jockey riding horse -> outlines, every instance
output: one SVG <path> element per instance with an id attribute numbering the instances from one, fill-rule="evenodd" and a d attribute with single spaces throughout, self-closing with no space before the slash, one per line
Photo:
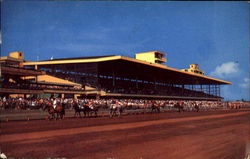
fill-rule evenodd
<path id="1" fill-rule="evenodd" d="M 60 116 L 60 119 L 64 119 L 63 118 L 65 114 L 65 108 L 61 105 L 62 104 L 58 105 L 57 101 L 54 100 L 52 104 L 52 102 L 49 102 L 45 105 L 44 110 L 47 109 L 48 112 L 50 116 L 49 119 L 58 119 Z"/>
<path id="2" fill-rule="evenodd" d="M 173 107 L 178 109 L 178 112 L 184 111 L 184 108 L 183 103 L 179 102 L 178 102 L 174 105 L 175 106 Z"/>
<path id="3" fill-rule="evenodd" d="M 200 110 L 199 105 L 196 103 L 194 103 L 194 107 L 197 112 Z"/>
<path id="4" fill-rule="evenodd" d="M 81 117 L 81 112 L 85 113 L 84 114 L 84 117 L 88 117 L 92 116 L 92 114 L 96 115 L 93 117 L 97 117 L 97 114 L 100 106 L 99 106 L 96 104 L 92 102 L 87 102 L 83 101 L 78 103 L 75 101 L 74 100 L 73 107 L 75 111 L 75 115 L 74 115 L 75 117 L 78 113 L 79 117 Z"/>
<path id="5" fill-rule="evenodd" d="M 151 106 L 151 110 L 152 114 L 153 112 L 160 113 L 160 109 L 158 104 L 155 102 L 153 102 Z"/>
<path id="6" fill-rule="evenodd" d="M 75 118 L 78 113 L 79 117 L 81 117 L 81 113 L 82 111 L 85 115 L 86 114 L 85 111 L 85 107 L 84 109 L 83 103 L 78 104 L 77 101 L 74 101 L 73 103 L 73 107 L 75 111 L 75 112 L 74 116 Z"/>
<path id="7" fill-rule="evenodd" d="M 111 118 L 116 115 L 116 112 L 118 112 L 118 117 L 120 118 L 122 116 L 123 108 L 121 103 L 117 101 L 112 101 L 110 107 L 110 111 L 109 115 L 110 113 L 110 118 Z"/>
<path id="8" fill-rule="evenodd" d="M 90 115 L 91 117 L 93 113 L 95 116 L 93 117 L 97 117 L 98 115 L 97 116 L 98 112 L 98 111 L 100 107 L 100 106 L 95 103 L 91 101 L 91 102 L 86 103 L 84 106 L 85 112 L 84 112 L 86 117 L 87 114 L 88 118 Z"/>

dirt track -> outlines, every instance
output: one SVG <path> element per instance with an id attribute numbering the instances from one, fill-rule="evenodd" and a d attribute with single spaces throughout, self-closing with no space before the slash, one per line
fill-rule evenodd
<path id="1" fill-rule="evenodd" d="M 133 115 L 125 116 L 121 119 L 110 119 L 106 117 L 93 118 L 89 119 L 67 119 L 59 121 L 48 121 L 42 120 L 10 122 L 1 122 L 1 134 L 0 141 L 1 151 L 10 157 L 29 157 L 34 158 L 55 157 L 78 158 L 144 158 L 159 158 L 166 159 L 164 158 L 209 159 L 240 159 L 245 157 L 250 139 L 250 125 L 249 111 L 220 111 L 216 112 L 196 112 L 172 113 L 151 114 Z"/>

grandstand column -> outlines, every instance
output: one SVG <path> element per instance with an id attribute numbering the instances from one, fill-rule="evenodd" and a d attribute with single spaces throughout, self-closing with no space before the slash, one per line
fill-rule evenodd
<path id="1" fill-rule="evenodd" d="M 208 86 L 208 93 L 210 96 L 210 83 Z"/>
<path id="2" fill-rule="evenodd" d="M 156 89 L 156 78 L 154 76 L 154 89 Z"/>
<path id="3" fill-rule="evenodd" d="M 220 84 L 219 87 L 219 95 L 217 96 L 220 96 Z"/>
<path id="4" fill-rule="evenodd" d="M 184 95 L 184 89 L 185 89 L 184 85 L 182 85 L 182 95 Z"/>
<path id="5" fill-rule="evenodd" d="M 138 76 L 136 76 L 136 89 L 138 89 Z"/>
<path id="6" fill-rule="evenodd" d="M 100 78 L 99 67 L 100 67 L 98 63 L 97 66 L 97 88 L 99 92 L 101 89 Z"/>
<path id="7" fill-rule="evenodd" d="M 115 77 L 115 71 L 113 66 L 112 68 L 112 85 L 114 88 L 116 83 L 115 82 L 116 75 Z"/>
<path id="8" fill-rule="evenodd" d="M 217 96 L 220 96 L 220 85 L 217 85 Z"/>

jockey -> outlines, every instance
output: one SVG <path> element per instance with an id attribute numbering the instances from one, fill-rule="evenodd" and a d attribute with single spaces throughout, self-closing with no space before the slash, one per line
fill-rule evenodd
<path id="1" fill-rule="evenodd" d="M 80 101 L 79 104 L 79 108 L 82 109 L 84 108 L 85 102 L 84 101 Z M 77 102 L 76 101 L 76 103 L 77 103 Z"/>
<path id="2" fill-rule="evenodd" d="M 112 100 L 110 105 L 110 109 L 115 109 L 116 107 L 116 101 L 114 100 Z"/>
<path id="3" fill-rule="evenodd" d="M 89 108 L 93 110 L 94 109 L 94 105 L 91 101 L 89 104 Z"/>
<path id="4" fill-rule="evenodd" d="M 57 104 L 57 100 L 55 98 L 53 101 L 53 108 L 56 109 Z"/>
<path id="5" fill-rule="evenodd" d="M 121 108 L 123 104 L 122 102 L 118 101 L 116 104 L 118 108 Z"/>
<path id="6" fill-rule="evenodd" d="M 4 97 L 3 100 L 3 102 L 6 102 L 6 97 Z"/>
<path id="7" fill-rule="evenodd" d="M 119 107 L 119 103 L 121 103 L 117 100 L 116 99 L 114 106 L 113 104 L 113 109 L 117 109 L 115 108 Z"/>

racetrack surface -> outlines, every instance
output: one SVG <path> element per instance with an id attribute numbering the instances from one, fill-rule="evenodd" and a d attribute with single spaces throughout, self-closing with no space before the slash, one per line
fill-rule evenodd
<path id="1" fill-rule="evenodd" d="M 124 116 L 120 119 L 116 118 L 110 119 L 107 117 L 89 118 L 85 119 L 73 118 L 56 121 L 41 120 L 23 121 L 1 122 L 1 132 L 0 141 L 1 151 L 5 153 L 8 157 L 23 157 L 36 158 L 55 157 L 78 158 L 120 158 L 135 158 L 150 159 L 155 158 L 164 159 L 168 158 L 177 159 L 181 158 L 190 159 L 243 159 L 249 151 L 250 131 L 250 111 L 211 111 L 207 112 L 184 112 L 183 113 L 171 112 L 156 114 L 150 114 L 130 115 Z"/>

